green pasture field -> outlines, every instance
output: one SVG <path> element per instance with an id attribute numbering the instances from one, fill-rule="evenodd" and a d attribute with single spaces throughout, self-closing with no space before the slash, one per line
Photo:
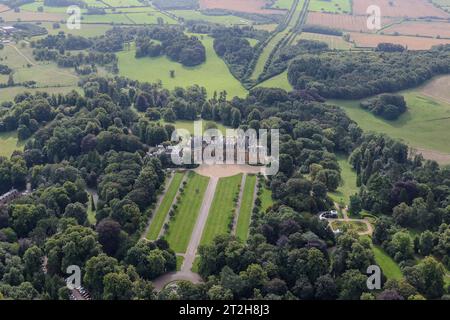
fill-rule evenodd
<path id="1" fill-rule="evenodd" d="M 203 245 L 211 244 L 214 238 L 219 235 L 229 233 L 229 224 L 235 209 L 235 204 L 233 200 L 239 191 L 239 186 L 242 180 L 242 173 L 234 176 L 219 179 L 213 200 L 200 244 Z"/>
<path id="2" fill-rule="evenodd" d="M 371 131 L 383 133 L 393 138 L 402 140 L 411 146 L 446 153 L 450 153 L 450 137 L 448 134 L 448 128 L 450 128 L 450 105 L 423 95 L 413 90 L 399 92 L 404 96 L 408 106 L 408 111 L 395 121 L 388 121 L 376 116 L 360 107 L 360 100 L 355 101 L 335 100 L 328 101 L 344 108 L 349 116 L 365 131 Z"/>
<path id="3" fill-rule="evenodd" d="M 252 211 L 254 200 L 254 190 L 256 186 L 256 182 L 257 178 L 255 175 L 247 175 L 245 181 L 244 189 L 242 197 L 239 216 L 237 223 L 236 234 L 237 237 L 244 241 L 246 241 L 248 237 L 248 233 L 251 221 Z"/>
<path id="4" fill-rule="evenodd" d="M 147 240 L 156 240 L 163 226 L 167 215 L 171 208 L 174 199 L 180 186 L 184 176 L 184 173 L 176 172 L 173 178 L 167 191 L 164 196 L 164 198 L 157 210 L 154 214 L 149 230 L 146 236 Z"/>
<path id="5" fill-rule="evenodd" d="M 284 9 L 289 10 L 291 8 L 294 1 L 295 0 L 276 0 L 272 6 L 272 8 L 280 9 Z"/>
<path id="6" fill-rule="evenodd" d="M 352 5 L 350 0 L 310 0 L 309 11 L 323 12 L 334 13 L 351 13 L 352 11 Z"/>
<path id="7" fill-rule="evenodd" d="M 54 29 L 52 23 L 42 23 L 42 26 L 45 27 L 50 35 L 56 35 L 62 31 L 66 34 L 70 34 L 75 36 L 94 37 L 103 35 L 113 27 L 110 25 L 93 24 L 81 23 L 81 29 L 68 29 L 65 23 L 60 24 L 60 28 Z"/>
<path id="8" fill-rule="evenodd" d="M 192 172 L 188 173 L 188 178 L 184 193 L 181 197 L 181 200 L 177 203 L 178 207 L 177 213 L 174 219 L 169 224 L 170 226 L 166 238 L 172 249 L 178 253 L 184 253 L 186 250 L 193 230 L 195 225 L 207 186 L 209 181 L 208 177 L 201 176 Z"/>
<path id="9" fill-rule="evenodd" d="M 154 58 L 145 58 L 135 59 L 135 50 L 123 51 L 118 53 L 120 75 L 144 82 L 156 82 L 161 81 L 164 87 L 170 89 L 177 87 L 186 87 L 192 85 L 197 84 L 206 88 L 209 97 L 212 97 L 215 91 L 218 93 L 225 90 L 228 94 L 228 99 L 235 96 L 244 97 L 247 95 L 247 91 L 237 79 L 232 76 L 223 60 L 217 56 L 213 48 L 213 39 L 208 36 L 204 36 L 202 41 L 206 49 L 206 62 L 196 67 L 186 67 L 179 63 L 170 60 L 165 56 Z M 171 79 L 170 74 L 171 70 L 175 71 L 175 77 Z"/>

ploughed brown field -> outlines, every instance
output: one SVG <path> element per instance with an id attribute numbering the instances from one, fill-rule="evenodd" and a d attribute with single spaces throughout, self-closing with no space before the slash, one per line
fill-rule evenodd
<path id="1" fill-rule="evenodd" d="M 415 36 L 417 35 L 422 36 L 433 37 L 450 38 L 450 21 L 443 22 L 435 21 L 431 22 L 427 21 L 407 21 L 400 24 L 393 25 L 382 31 L 386 34 L 393 34 L 397 33 L 401 35 L 410 35 Z"/>
<path id="2" fill-rule="evenodd" d="M 281 10 L 266 9 L 265 6 L 270 2 L 266 0 L 200 0 L 200 9 L 223 9 L 242 12 L 262 14 L 283 14 L 286 12 Z"/>
<path id="3" fill-rule="evenodd" d="M 0 13 L 0 17 L 7 22 L 15 22 L 20 21 L 24 22 L 41 21 L 57 22 L 62 20 L 66 18 L 66 15 L 63 14 L 38 12 L 32 12 L 22 11 L 17 13 L 11 10 L 12 11 L 8 11 Z"/>
<path id="4" fill-rule="evenodd" d="M 319 25 L 341 30 L 347 31 L 366 32 L 372 32 L 367 27 L 367 17 L 363 16 L 357 16 L 342 14 L 334 14 L 314 12 L 309 12 L 307 20 L 307 24 L 314 25 Z M 382 26 L 386 26 L 398 20 L 399 19 L 393 18 L 383 18 L 381 22 Z"/>
<path id="5" fill-rule="evenodd" d="M 424 17 L 428 17 L 449 18 L 449 14 L 435 6 L 427 0 L 355 0 L 353 3 L 353 13 L 357 15 L 367 15 L 367 8 L 372 5 L 378 5 L 381 9 L 381 15 L 384 17 L 408 17 L 413 18 Z"/>
<path id="6" fill-rule="evenodd" d="M 0 12 L 3 12 L 9 10 L 9 7 L 5 5 L 1 4 L 0 5 Z"/>
<path id="7" fill-rule="evenodd" d="M 399 44 L 404 46 L 411 50 L 425 50 L 429 49 L 433 46 L 441 44 L 450 44 L 450 39 L 438 39 L 418 37 L 404 36 L 395 36 L 372 34 L 368 34 L 352 32 L 350 33 L 351 39 L 357 47 L 376 47 L 380 43 L 390 43 Z"/>

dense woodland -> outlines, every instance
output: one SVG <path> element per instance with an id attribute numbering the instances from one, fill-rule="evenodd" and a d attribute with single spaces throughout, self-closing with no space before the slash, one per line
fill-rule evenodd
<path id="1" fill-rule="evenodd" d="M 95 299 L 281 299 L 416 299 L 449 297 L 443 282 L 444 265 L 449 266 L 450 170 L 418 157 L 408 158 L 406 145 L 381 135 L 366 135 L 340 108 L 326 105 L 314 91 L 305 90 L 289 92 L 279 89 L 255 89 L 245 98 L 228 98 L 224 91 L 208 99 L 204 88 L 196 86 L 169 91 L 156 84 L 141 83 L 118 77 L 111 79 L 88 77 L 80 83 L 84 94 L 73 92 L 67 95 L 21 94 L 14 101 L 1 105 L 2 131 L 29 130 L 31 134 L 23 152 L 14 152 L 10 159 L 0 158 L 0 177 L 2 192 L 14 187 L 22 190 L 29 181 L 34 191 L 0 208 L 0 294 L 5 299 L 68 299 L 68 291 L 63 280 L 66 266 L 74 264 L 82 267 L 84 284 Z M 199 271 L 206 281 L 198 286 L 183 281 L 178 287 L 154 293 L 151 281 L 165 272 L 175 270 L 177 259 L 165 240 L 150 242 L 139 240 L 165 179 L 166 159 L 147 157 L 146 149 L 166 141 L 174 129 L 172 124 L 161 125 L 158 120 L 194 119 L 200 117 L 240 128 L 280 128 L 280 172 L 268 180 L 260 179 L 259 186 L 266 184 L 272 190 L 275 204 L 264 212 L 257 199 L 248 243 L 244 243 L 230 236 L 219 236 L 212 245 L 201 247 Z M 382 219 L 377 223 L 373 241 L 393 256 L 404 269 L 405 279 L 384 281 L 382 291 L 367 292 L 365 268 L 375 262 L 370 241 L 348 231 L 336 237 L 326 223 L 320 221 L 315 213 L 332 208 L 333 204 L 327 193 L 338 188 L 341 178 L 336 153 L 351 154 L 351 163 L 358 173 L 359 194 L 352 201 Z M 417 264 L 411 259 L 415 253 L 427 258 Z M 414 239 L 405 228 L 416 228 L 419 233 Z M 91 191 L 97 190 L 99 201 L 93 201 Z M 89 217 L 88 212 L 95 212 L 95 222 Z M 146 113 L 138 115 L 134 108 Z"/>
<path id="2" fill-rule="evenodd" d="M 377 94 L 394 92 L 417 86 L 437 75 L 450 73 L 450 45 L 440 45 L 426 51 L 382 52 L 329 52 L 316 55 L 301 55 L 291 62 L 288 71 L 288 80 L 296 89 L 309 89 L 316 90 L 320 95 L 329 98 L 357 99 Z"/>

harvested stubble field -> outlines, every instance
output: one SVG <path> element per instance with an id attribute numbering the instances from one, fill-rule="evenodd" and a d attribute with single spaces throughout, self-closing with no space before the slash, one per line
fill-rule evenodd
<path id="1" fill-rule="evenodd" d="M 358 0 L 353 2 L 353 13 L 357 15 L 367 16 L 367 8 L 372 5 L 380 6 L 381 10 L 381 15 L 384 17 L 408 17 L 413 18 L 426 17 L 449 18 L 449 14 L 435 6 L 427 0 Z"/>
<path id="2" fill-rule="evenodd" d="M 398 44 L 402 45 L 406 47 L 410 50 L 425 50 L 429 49 L 433 46 L 441 44 L 450 44 L 450 39 L 437 39 L 420 37 L 402 36 L 380 35 L 376 34 L 372 34 L 356 33 L 350 33 L 351 40 L 355 43 L 356 47 L 370 48 L 375 47 L 380 43 L 391 43 Z"/>
<path id="3" fill-rule="evenodd" d="M 437 38 L 435 37 L 446 38 L 450 38 L 450 22 L 438 21 L 405 21 L 404 23 L 398 24 L 393 25 L 382 31 L 386 34 L 393 34 L 406 35 L 417 36 L 415 35 Z"/>
<path id="4" fill-rule="evenodd" d="M 264 7 L 270 2 L 266 0 L 248 0 L 244 1 L 240 0 L 200 0 L 200 9 L 223 9 L 233 11 L 252 13 L 261 14 L 284 14 L 286 11 L 280 10 L 268 9 Z"/>
<path id="5" fill-rule="evenodd" d="M 358 16 L 342 14 L 335 14 L 315 12 L 311 12 L 308 14 L 307 23 L 309 25 L 319 25 L 331 28 L 347 31 L 368 32 L 373 32 L 367 28 L 367 18 L 364 16 Z M 383 18 L 381 22 L 383 26 L 387 26 L 396 21 L 396 18 Z"/>

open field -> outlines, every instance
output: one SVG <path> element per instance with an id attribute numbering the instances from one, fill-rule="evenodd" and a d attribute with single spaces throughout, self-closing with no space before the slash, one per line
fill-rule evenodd
<path id="1" fill-rule="evenodd" d="M 379 117 L 374 116 L 368 111 L 362 109 L 359 105 L 360 101 L 351 101 L 333 100 L 332 103 L 343 107 L 351 118 L 358 123 L 363 130 L 384 133 L 391 137 L 402 140 L 412 147 L 438 151 L 444 153 L 450 153 L 450 138 L 448 134 L 448 129 L 450 126 L 450 105 L 425 96 L 415 90 L 406 91 L 399 93 L 404 95 L 408 106 L 408 111 L 395 121 L 387 121 Z"/>
<path id="2" fill-rule="evenodd" d="M 52 21 L 57 22 L 65 19 L 68 15 L 59 13 L 33 12 L 27 11 L 15 12 L 13 10 L 0 13 L 0 17 L 6 22 L 15 22 L 20 21 L 24 22 L 39 21 Z"/>
<path id="3" fill-rule="evenodd" d="M 383 34 L 394 34 L 414 36 L 418 35 L 421 36 L 437 38 L 450 38 L 450 22 L 436 21 L 431 22 L 429 21 L 405 21 L 399 24 L 395 24 L 383 30 Z"/>
<path id="4" fill-rule="evenodd" d="M 218 23 L 228 25 L 247 25 L 251 24 L 251 21 L 237 16 L 231 15 L 210 15 L 204 14 L 200 11 L 188 10 L 172 10 L 171 13 L 177 16 L 186 20 L 198 20 L 205 21 L 213 23 Z"/>
<path id="5" fill-rule="evenodd" d="M 348 161 L 347 156 L 339 155 L 338 158 L 338 162 L 341 169 L 341 177 L 342 181 L 337 191 L 329 194 L 336 203 L 344 203 L 346 206 L 349 202 L 350 196 L 355 194 L 359 192 L 359 189 L 356 184 L 357 177 L 356 173 Z"/>
<path id="6" fill-rule="evenodd" d="M 210 97 L 214 94 L 214 91 L 220 92 L 226 90 L 229 98 L 236 96 L 242 97 L 246 96 L 247 91 L 237 79 L 232 76 L 225 63 L 221 58 L 217 56 L 213 48 L 213 39 L 205 35 L 202 41 L 205 46 L 207 58 L 204 64 L 194 67 L 185 67 L 181 64 L 170 60 L 165 56 L 156 58 L 146 58 L 136 59 L 134 50 L 128 51 L 123 51 L 118 53 L 120 75 L 141 81 L 156 82 L 160 80 L 165 88 L 169 89 L 173 89 L 178 86 L 182 87 L 197 84 L 206 88 Z M 175 78 L 170 78 L 170 70 L 175 70 Z"/>
<path id="7" fill-rule="evenodd" d="M 346 41 L 340 36 L 326 35 L 313 33 L 309 33 L 303 32 L 295 39 L 300 40 L 310 40 L 319 41 L 327 43 L 330 49 L 343 50 L 348 50 L 352 48 L 353 46 L 352 44 Z"/>
<path id="8" fill-rule="evenodd" d="M 450 105 L 450 75 L 443 76 L 437 77 L 430 81 L 422 87 L 417 90 L 427 96 L 446 102 Z"/>
<path id="9" fill-rule="evenodd" d="M 427 0 L 357 0 L 353 2 L 353 14 L 365 16 L 367 8 L 372 5 L 378 5 L 381 9 L 381 13 L 383 17 L 408 17 L 412 18 L 425 17 L 429 17 L 448 18 L 449 16 L 446 12 L 436 7 Z"/>
<path id="10" fill-rule="evenodd" d="M 265 6 L 268 2 L 267 0 L 248 0 L 244 1 L 240 0 L 200 0 L 200 9 L 224 9 L 234 11 L 262 14 L 282 14 L 285 12 L 278 10 L 266 9 Z"/>
<path id="11" fill-rule="evenodd" d="M 365 34 L 361 33 L 351 32 L 350 35 L 351 39 L 355 44 L 356 47 L 368 48 L 372 48 L 376 47 L 380 43 L 391 43 L 398 44 L 402 45 L 406 47 L 410 50 L 425 50 L 429 49 L 433 46 L 441 44 L 450 44 L 450 39 L 439 39 L 419 37 L 403 36 L 395 36 L 375 34 Z"/>
<path id="12" fill-rule="evenodd" d="M 323 12 L 338 13 L 351 13 L 352 9 L 350 0 L 311 0 L 309 7 L 309 11 Z"/>
<path id="13" fill-rule="evenodd" d="M 190 171 L 185 189 L 185 190 L 179 202 L 176 216 L 169 224 L 170 226 L 166 238 L 173 250 L 178 253 L 184 253 L 186 250 L 202 203 L 204 194 L 208 184 L 209 178 L 198 175 Z"/>
<path id="14" fill-rule="evenodd" d="M 156 240 L 164 224 L 167 215 L 171 207 L 184 176 L 184 173 L 176 172 L 172 180 L 168 189 L 164 196 L 164 198 L 160 205 L 154 214 L 151 223 L 149 230 L 146 236 L 147 240 Z"/>
<path id="15" fill-rule="evenodd" d="M 18 141 L 17 132 L 13 131 L 15 132 L 10 132 L 0 133 L 0 156 L 9 158 L 15 150 L 23 150 L 24 144 L 24 142 L 20 142 Z"/>
<path id="16" fill-rule="evenodd" d="M 256 185 L 257 177 L 254 175 L 247 175 L 245 181 L 243 193 L 241 203 L 239 215 L 236 228 L 236 236 L 245 242 L 248 237 L 249 228 L 251 221 L 252 212 L 254 200 L 254 192 Z"/>
<path id="17" fill-rule="evenodd" d="M 283 89 L 287 91 L 292 91 L 292 86 L 289 82 L 287 76 L 287 71 L 284 72 L 265 81 L 259 84 L 258 85 L 257 87 L 275 88 L 279 88 Z"/>
<path id="18" fill-rule="evenodd" d="M 382 270 L 384 275 L 389 279 L 401 279 L 403 276 L 402 272 L 399 266 L 381 247 L 374 245 L 372 245 L 372 250 L 374 254 L 376 263 L 379 265 Z"/>
<path id="19" fill-rule="evenodd" d="M 239 192 L 239 188 L 242 178 L 242 174 L 241 174 L 230 177 L 219 179 L 212 204 L 209 211 L 208 217 L 202 237 L 200 244 L 203 245 L 211 244 L 214 238 L 219 235 L 229 233 L 229 225 L 234 213 L 235 207 L 234 199 Z"/>
<path id="20" fill-rule="evenodd" d="M 282 9 L 289 10 L 291 7 L 294 1 L 295 0 L 276 0 L 272 6 L 272 8 Z"/>
<path id="21" fill-rule="evenodd" d="M 329 27 L 335 29 L 347 31 L 364 32 L 369 33 L 373 31 L 367 29 L 367 18 L 364 16 L 357 16 L 345 14 L 333 14 L 317 12 L 310 12 L 308 15 L 306 24 L 311 25 L 320 25 L 325 27 Z M 382 23 L 382 27 L 386 27 L 398 19 L 388 18 L 383 18 L 381 22 Z"/>
<path id="22" fill-rule="evenodd" d="M 10 10 L 11 9 L 7 6 L 3 4 L 0 4 L 0 13 L 6 11 Z"/>
<path id="23" fill-rule="evenodd" d="M 93 24 L 81 24 L 81 28 L 72 30 L 68 29 L 66 24 L 60 24 L 60 28 L 54 29 L 51 23 L 42 23 L 42 26 L 45 27 L 50 35 L 55 35 L 62 31 L 66 34 L 70 34 L 75 36 L 94 37 L 103 35 L 113 27 L 109 25 Z"/>
<path id="24" fill-rule="evenodd" d="M 142 6 L 143 4 L 137 0 L 103 0 L 101 1 L 112 7 L 125 7 L 138 6 Z"/>

